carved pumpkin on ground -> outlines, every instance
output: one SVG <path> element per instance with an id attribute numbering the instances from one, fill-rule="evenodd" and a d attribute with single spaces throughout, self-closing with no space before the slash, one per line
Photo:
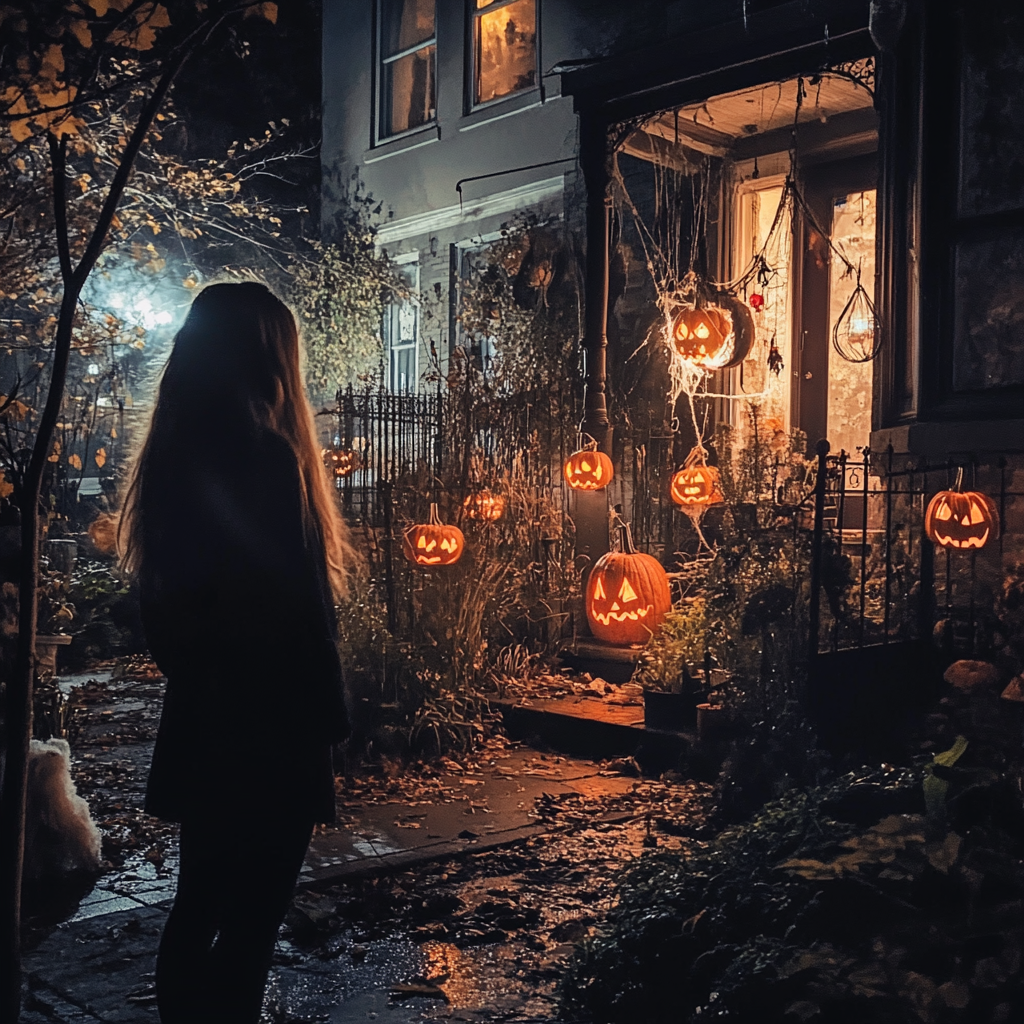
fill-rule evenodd
<path id="1" fill-rule="evenodd" d="M 670 492 L 673 501 L 684 509 L 701 508 L 724 502 L 724 498 L 720 488 L 720 477 L 718 468 L 705 464 L 705 451 L 698 446 L 692 450 L 683 467 L 674 474 L 671 481 Z"/>
<path id="2" fill-rule="evenodd" d="M 980 549 L 992 538 L 998 538 L 1000 530 L 999 515 L 993 499 L 982 493 L 974 491 L 962 492 L 958 489 L 938 492 L 931 500 L 925 514 L 925 532 L 930 540 L 941 547 L 959 549 Z"/>
<path id="3" fill-rule="evenodd" d="M 356 451 L 351 449 L 336 448 L 332 446 L 321 450 L 325 465 L 332 476 L 339 479 L 349 476 L 361 466 L 362 462 L 360 454 Z"/>
<path id="4" fill-rule="evenodd" d="M 602 489 L 610 483 L 613 477 L 613 466 L 609 456 L 595 449 L 580 450 L 571 455 L 564 465 L 564 475 L 570 489 L 592 491 Z"/>
<path id="5" fill-rule="evenodd" d="M 667 575 L 663 567 L 654 557 L 635 550 L 628 525 L 621 528 L 622 550 L 609 552 L 602 556 L 591 570 L 586 593 L 586 613 L 592 632 L 597 638 L 616 644 L 644 643 L 656 632 L 672 604 Z"/>
<path id="6" fill-rule="evenodd" d="M 458 527 L 442 524 L 438 515 L 437 504 L 431 503 L 429 522 L 410 526 L 403 535 L 403 552 L 406 558 L 414 564 L 422 566 L 450 565 L 458 561 L 462 555 L 465 547 L 464 535 Z"/>
<path id="7" fill-rule="evenodd" d="M 468 518 L 480 521 L 495 521 L 501 518 L 505 507 L 505 498 L 501 495 L 496 495 L 485 489 L 467 495 L 463 507 Z"/>

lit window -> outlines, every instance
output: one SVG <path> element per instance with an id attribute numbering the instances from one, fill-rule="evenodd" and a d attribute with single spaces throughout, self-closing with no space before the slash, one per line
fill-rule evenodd
<path id="1" fill-rule="evenodd" d="M 402 393 L 416 392 L 418 383 L 418 315 L 419 267 L 417 262 L 410 262 L 396 268 L 406 290 L 402 296 L 395 296 L 385 311 L 385 340 L 387 349 L 388 383 L 390 391 Z"/>
<path id="2" fill-rule="evenodd" d="M 379 137 L 390 137 L 432 122 L 436 115 L 436 71 L 435 0 L 380 0 L 380 49 L 381 55 L 380 86 Z"/>
<path id="3" fill-rule="evenodd" d="M 474 103 L 481 104 L 536 87 L 538 81 L 537 62 L 537 0 L 472 0 L 475 6 L 473 14 L 474 64 Z"/>

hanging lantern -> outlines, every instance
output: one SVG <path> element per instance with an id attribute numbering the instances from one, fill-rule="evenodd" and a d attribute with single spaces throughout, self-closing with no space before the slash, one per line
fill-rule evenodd
<path id="1" fill-rule="evenodd" d="M 991 538 L 998 538 L 1000 531 L 1000 521 L 998 511 L 992 499 L 983 493 L 974 491 L 962 492 L 960 488 L 963 471 L 961 467 L 958 473 L 956 489 L 938 492 L 930 501 L 925 514 L 924 526 L 926 534 L 931 541 L 941 547 L 957 549 L 981 549 Z"/>
<path id="2" fill-rule="evenodd" d="M 833 328 L 832 340 L 834 349 L 844 360 L 854 363 L 862 363 L 870 361 L 877 355 L 881 344 L 881 335 L 874 306 L 869 295 L 861 284 L 858 271 L 856 287 L 843 309 Z"/>
<path id="3" fill-rule="evenodd" d="M 501 495 L 496 495 L 485 489 L 467 495 L 463 507 L 468 518 L 480 521 L 495 521 L 501 518 L 505 508 L 505 498 Z"/>
<path id="4" fill-rule="evenodd" d="M 608 455 L 597 450 L 595 446 L 580 450 L 571 455 L 564 465 L 564 476 L 570 488 L 576 490 L 592 491 L 606 488 L 613 478 L 613 465 Z"/>
<path id="5" fill-rule="evenodd" d="M 437 503 L 431 503 L 428 523 L 412 525 L 403 534 L 403 552 L 406 558 L 415 565 L 426 566 L 451 565 L 458 561 L 462 555 L 465 547 L 464 535 L 457 527 L 442 524 L 439 518 Z"/>
<path id="6" fill-rule="evenodd" d="M 698 445 L 692 450 L 682 468 L 673 475 L 670 487 L 670 493 L 673 501 L 684 509 L 702 509 L 714 504 L 719 504 L 725 501 L 720 487 L 720 475 L 717 467 L 709 466 L 705 463 L 706 452 Z"/>
<path id="7" fill-rule="evenodd" d="M 671 606 L 671 598 L 667 575 L 660 563 L 653 556 L 635 551 L 629 526 L 624 523 L 620 528 L 622 550 L 605 553 L 591 570 L 586 593 L 586 614 L 593 634 L 599 639 L 618 644 L 645 643 L 659 627 Z"/>
<path id="8" fill-rule="evenodd" d="M 322 449 L 322 455 L 325 465 L 334 478 L 339 479 L 349 476 L 362 466 L 361 454 L 353 449 L 337 448 L 333 447 Z"/>

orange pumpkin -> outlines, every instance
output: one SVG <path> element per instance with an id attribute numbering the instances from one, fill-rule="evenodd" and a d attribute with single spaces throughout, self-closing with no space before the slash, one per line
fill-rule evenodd
<path id="1" fill-rule="evenodd" d="M 734 335 L 731 315 L 718 306 L 693 309 L 682 309 L 675 316 L 672 326 L 672 340 L 677 352 L 684 360 L 704 369 L 716 369 L 727 365 L 732 356 Z"/>
<path id="2" fill-rule="evenodd" d="M 495 521 L 501 518 L 505 507 L 505 498 L 501 495 L 496 495 L 485 489 L 467 495 L 463 505 L 467 518 L 482 521 Z"/>
<path id="3" fill-rule="evenodd" d="M 437 504 L 431 503 L 429 522 L 410 526 L 403 535 L 403 552 L 406 558 L 414 564 L 422 566 L 450 565 L 456 563 L 462 555 L 465 547 L 464 535 L 457 527 L 442 524 L 438 515 Z"/>
<path id="4" fill-rule="evenodd" d="M 719 469 L 699 462 L 690 466 L 689 459 L 687 464 L 672 476 L 670 491 L 673 502 L 684 508 L 699 508 L 721 503 L 725 501 L 720 488 Z"/>
<path id="5" fill-rule="evenodd" d="M 321 450 L 325 465 L 330 473 L 336 478 L 344 478 L 355 472 L 362 464 L 361 456 L 357 451 L 350 449 L 336 448 L 332 446 Z"/>
<path id="6" fill-rule="evenodd" d="M 613 465 L 608 455 L 595 449 L 584 449 L 571 454 L 564 467 L 564 475 L 570 489 L 592 491 L 602 489 L 610 483 L 613 477 Z"/>
<path id="7" fill-rule="evenodd" d="M 659 627 L 671 606 L 670 588 L 665 570 L 655 558 L 635 550 L 628 525 L 621 529 L 622 550 L 607 553 L 600 558 L 591 571 L 587 586 L 585 608 L 592 632 L 597 638 L 616 644 L 645 643 Z"/>
<path id="8" fill-rule="evenodd" d="M 985 494 L 974 491 L 947 490 L 938 492 L 931 500 L 926 511 L 924 524 L 926 534 L 932 542 L 942 547 L 958 549 L 980 549 L 992 538 L 998 538 L 1000 530 L 1000 519 L 995 503 Z"/>

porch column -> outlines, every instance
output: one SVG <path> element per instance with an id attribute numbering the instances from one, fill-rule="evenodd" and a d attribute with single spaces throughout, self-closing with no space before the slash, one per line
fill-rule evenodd
<path id="1" fill-rule="evenodd" d="M 612 430 L 608 415 L 606 392 L 607 366 L 606 361 L 609 276 L 609 230 L 611 206 L 610 184 L 611 156 L 606 122 L 585 112 L 581 117 L 580 162 L 587 193 L 586 226 L 585 329 L 582 345 L 585 353 L 585 393 L 583 431 L 597 441 L 600 450 L 612 456 Z"/>
<path id="2" fill-rule="evenodd" d="M 605 119 L 586 112 L 580 112 L 580 162 L 587 194 L 586 221 L 585 328 L 582 344 L 585 358 L 585 390 L 582 432 L 595 440 L 600 450 L 612 457 L 613 432 L 608 415 L 606 390 L 607 370 L 607 334 L 611 156 Z M 574 492 L 575 501 L 573 517 L 576 529 L 576 553 L 587 557 L 591 565 L 609 549 L 608 511 L 610 493 L 606 489 L 593 492 Z"/>

